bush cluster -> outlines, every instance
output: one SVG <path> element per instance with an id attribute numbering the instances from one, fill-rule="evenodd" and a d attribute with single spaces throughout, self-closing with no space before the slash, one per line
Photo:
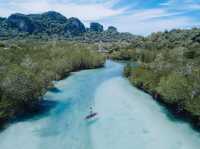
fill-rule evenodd
<path id="1" fill-rule="evenodd" d="M 37 103 L 41 100 L 44 94 L 52 85 L 52 80 L 57 80 L 61 79 L 66 76 L 72 71 L 84 69 L 94 68 L 103 66 L 104 62 L 104 58 L 100 54 L 95 51 L 97 48 L 96 46 L 88 44 L 83 44 L 74 42 L 58 41 L 51 41 L 47 42 L 37 41 L 24 40 L 22 41 L 5 41 L 1 43 L 0 50 L 0 120 L 9 119 L 22 114 L 27 111 L 34 110 L 34 106 L 37 106 Z"/>
<path id="2" fill-rule="evenodd" d="M 124 59 L 136 62 L 139 64 L 139 67 L 132 67 L 129 64 L 125 69 L 124 73 L 130 80 L 133 84 L 143 89 L 151 94 L 155 95 L 159 95 L 165 103 L 169 104 L 178 105 L 177 108 L 181 107 L 182 111 L 187 111 L 193 116 L 200 116 L 200 61 L 200 29 L 195 28 L 188 30 L 174 30 L 162 32 L 154 33 L 147 37 L 139 38 L 136 40 L 132 41 L 132 43 L 125 48 L 113 52 L 110 56 L 116 59 Z"/>

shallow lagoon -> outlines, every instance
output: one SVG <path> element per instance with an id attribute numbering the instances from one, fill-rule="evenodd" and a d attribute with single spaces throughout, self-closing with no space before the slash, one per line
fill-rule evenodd
<path id="1" fill-rule="evenodd" d="M 11 125 L 7 129 L 0 133 L 0 148 L 3 149 L 134 149 L 132 148 L 141 149 L 199 149 L 200 143 L 200 134 L 196 132 L 186 123 L 172 120 L 168 115 L 166 110 L 158 104 L 148 95 L 131 86 L 128 81 L 124 78 L 122 76 L 123 65 L 111 61 L 107 61 L 105 68 L 93 70 L 89 70 L 73 73 L 73 75 L 64 80 L 56 82 L 57 92 L 49 91 L 44 98 L 57 103 L 49 112 L 24 121 L 21 121 Z M 88 113 L 91 105 L 95 108 L 93 109 L 100 114 L 96 118 L 91 121 L 85 121 L 84 118 Z"/>

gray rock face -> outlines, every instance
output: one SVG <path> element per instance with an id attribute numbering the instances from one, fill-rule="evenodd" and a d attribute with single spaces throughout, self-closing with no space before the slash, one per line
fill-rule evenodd
<path id="1" fill-rule="evenodd" d="M 8 24 L 9 24 L 13 27 L 19 29 L 19 31 L 31 33 L 33 32 L 35 28 L 34 23 L 29 17 L 23 14 L 21 14 L 17 13 L 12 15 L 8 18 L 7 22 L 8 20 Z"/>
<path id="2" fill-rule="evenodd" d="M 59 23 L 65 23 L 67 20 L 67 18 L 61 14 L 57 12 L 53 11 L 50 11 L 43 13 L 41 16 L 44 21 L 45 19 L 51 21 L 55 21 Z"/>
<path id="3" fill-rule="evenodd" d="M 68 22 L 66 25 L 64 31 L 65 29 L 65 32 L 69 33 L 73 36 L 77 36 L 82 34 L 82 33 L 86 32 L 86 29 L 84 25 L 79 19 L 75 18 L 69 18 L 67 22 Z"/>
<path id="4" fill-rule="evenodd" d="M 118 32 L 116 27 L 112 26 L 109 26 L 107 30 L 109 32 L 115 32 L 113 33 Z"/>
<path id="5" fill-rule="evenodd" d="M 47 33 L 48 35 L 55 34 L 62 34 L 64 31 L 64 27 L 68 20 L 67 19 L 67 18 L 59 13 L 53 11 L 49 11 L 41 14 L 32 14 L 28 15 L 29 19 L 30 17 L 31 19 L 34 23 L 36 27 L 35 33 Z"/>
<path id="6" fill-rule="evenodd" d="M 98 23 L 94 22 L 90 24 L 90 31 L 97 32 L 103 32 L 104 30 L 104 29 L 103 25 L 102 25 Z"/>
<path id="7" fill-rule="evenodd" d="M 57 12 L 51 11 L 40 14 L 33 14 L 27 15 L 16 13 L 17 14 L 12 14 L 6 21 L 11 30 L 14 29 L 19 31 L 20 32 L 26 32 L 30 34 L 42 34 L 53 35 L 57 34 L 58 35 L 62 35 L 66 34 L 71 37 L 76 36 L 78 36 L 87 31 L 84 25 L 79 19 L 75 18 L 70 18 L 68 19 L 64 16 Z M 0 18 L 0 23 L 3 22 L 3 17 L 1 20 Z"/>
<path id="8" fill-rule="evenodd" d="M 71 17 L 73 18 L 67 18 L 61 14 L 57 12 L 53 11 L 49 11 L 41 14 L 31 14 L 27 15 L 18 13 L 13 14 L 9 17 L 7 18 L 1 18 L 0 16 L 0 39 L 21 38 L 25 38 L 30 36 L 37 39 L 44 39 L 53 38 L 55 37 L 61 39 L 66 39 L 66 38 L 79 40 L 83 40 L 89 42 L 94 42 L 103 41 L 107 42 L 119 40 L 128 38 L 124 38 L 128 36 L 118 33 L 117 28 L 116 28 L 112 26 L 108 27 L 108 29 L 104 31 L 104 26 L 96 22 L 91 23 L 89 28 L 86 28 L 82 22 L 77 18 Z"/>
<path id="9" fill-rule="evenodd" d="M 49 11 L 41 14 L 34 14 L 26 15 L 17 13 L 10 16 L 7 20 L 8 24 L 12 27 L 10 28 L 15 28 L 19 30 L 21 32 L 27 32 L 31 34 L 38 33 L 45 33 L 48 35 L 52 35 L 56 34 L 59 35 L 63 35 L 63 34 L 71 37 L 76 36 L 78 36 L 86 32 L 86 29 L 84 25 L 79 19 L 75 18 L 70 18 L 68 19 L 64 16 L 59 13 L 53 11 Z"/>

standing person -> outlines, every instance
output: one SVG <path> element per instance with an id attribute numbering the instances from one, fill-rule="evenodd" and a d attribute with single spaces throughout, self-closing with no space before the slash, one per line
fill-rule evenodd
<path id="1" fill-rule="evenodd" d="M 93 112 L 93 110 L 91 106 L 90 108 L 90 114 L 94 113 Z"/>

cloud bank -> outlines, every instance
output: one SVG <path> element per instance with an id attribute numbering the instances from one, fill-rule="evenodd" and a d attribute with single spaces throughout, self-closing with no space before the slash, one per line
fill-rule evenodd
<path id="1" fill-rule="evenodd" d="M 107 26 L 114 25 L 118 27 L 120 31 L 131 32 L 135 34 L 139 34 L 146 35 L 152 32 L 158 31 L 162 31 L 166 29 L 179 28 L 185 28 L 197 26 L 200 24 L 199 20 L 200 14 L 200 3 L 196 0 L 160 0 L 156 1 L 130 0 L 33 0 L 10 0 L 12 1 L 4 0 L 0 0 L 0 16 L 9 16 L 10 14 L 18 12 L 27 14 L 34 13 L 40 13 L 51 10 L 60 12 L 67 17 L 77 17 L 87 24 L 92 21 L 99 21 Z"/>
<path id="2" fill-rule="evenodd" d="M 62 1 L 42 0 L 17 0 L 13 0 L 11 1 L 6 3 L 2 3 L 2 5 L 0 11 L 0 16 L 7 16 L 13 13 L 18 12 L 27 14 L 34 13 L 41 13 L 43 12 L 52 10 L 57 11 L 61 13 L 67 17 L 77 17 L 84 21 L 96 20 L 101 19 L 107 17 L 119 15 L 123 13 L 124 13 L 125 9 L 124 8 L 114 9 L 110 8 L 114 5 L 115 1 L 112 1 L 100 3 L 96 2 L 97 3 L 93 3 L 87 2 L 89 3 L 84 3 L 80 1 L 77 3 L 70 1 Z"/>

